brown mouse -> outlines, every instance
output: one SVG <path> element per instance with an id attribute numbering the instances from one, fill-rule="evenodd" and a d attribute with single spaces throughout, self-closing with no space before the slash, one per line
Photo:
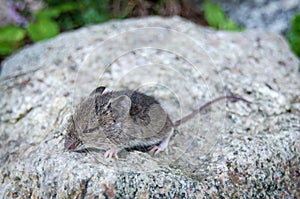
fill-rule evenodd
<path id="1" fill-rule="evenodd" d="M 225 96 L 217 98 L 205 104 L 196 110 L 179 120 L 173 123 L 158 101 L 152 97 L 136 91 L 128 90 L 104 92 L 105 87 L 98 87 L 85 99 L 77 106 L 74 113 L 68 123 L 67 132 L 65 139 L 65 148 L 70 151 L 76 151 L 93 150 L 97 151 L 102 150 L 106 151 L 104 155 L 107 158 L 118 157 L 117 154 L 122 150 L 143 149 L 147 149 L 152 153 L 156 154 L 166 149 L 175 128 L 191 119 L 198 113 L 215 102 L 225 99 L 241 100 L 247 103 L 251 103 L 242 98 L 234 96 Z"/>

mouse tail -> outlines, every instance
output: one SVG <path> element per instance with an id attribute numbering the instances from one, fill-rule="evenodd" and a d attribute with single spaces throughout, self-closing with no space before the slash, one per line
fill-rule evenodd
<path id="1" fill-rule="evenodd" d="M 230 99 L 236 101 L 243 101 L 247 103 L 248 104 L 252 103 L 251 102 L 240 97 L 236 96 L 223 96 L 219 97 L 206 103 L 197 109 L 193 111 L 189 114 L 185 116 L 179 120 L 178 120 L 174 123 L 174 127 L 177 127 L 193 118 L 195 115 L 201 112 L 208 107 L 213 104 L 219 101 L 226 99 Z"/>

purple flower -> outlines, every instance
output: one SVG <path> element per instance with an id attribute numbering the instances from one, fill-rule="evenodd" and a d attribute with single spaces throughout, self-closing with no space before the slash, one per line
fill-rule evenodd
<path id="1" fill-rule="evenodd" d="M 24 17 L 21 15 L 20 14 L 17 10 L 23 10 L 25 8 L 25 4 L 22 2 L 15 2 L 12 0 L 8 0 L 7 3 L 7 4 L 9 8 L 9 10 L 8 10 L 10 15 L 15 22 L 15 23 L 23 25 L 27 25 L 28 24 L 28 20 Z"/>
<path id="2" fill-rule="evenodd" d="M 24 10 L 25 6 L 25 3 L 20 1 L 16 2 L 15 1 L 15 5 L 18 10 Z"/>

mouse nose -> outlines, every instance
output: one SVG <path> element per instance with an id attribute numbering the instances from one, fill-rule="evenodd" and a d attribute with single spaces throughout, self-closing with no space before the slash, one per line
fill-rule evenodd
<path id="1" fill-rule="evenodd" d="M 72 151 L 76 149 L 80 144 L 81 142 L 79 140 L 75 140 L 71 138 L 65 138 L 65 142 L 64 145 L 67 150 Z"/>

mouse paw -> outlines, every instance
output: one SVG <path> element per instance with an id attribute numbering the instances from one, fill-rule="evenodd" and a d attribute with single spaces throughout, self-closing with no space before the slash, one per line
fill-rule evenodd
<path id="1" fill-rule="evenodd" d="M 150 147 L 150 148 L 149 152 L 153 154 L 153 155 L 157 155 L 159 152 L 163 151 L 161 148 L 161 147 L 155 145 L 155 146 Z"/>
<path id="2" fill-rule="evenodd" d="M 117 154 L 119 150 L 117 149 L 112 149 L 114 148 L 107 150 L 104 155 L 105 158 L 110 159 L 114 158 L 118 159 L 118 155 Z"/>
<path id="3" fill-rule="evenodd" d="M 168 153 L 167 148 L 165 147 L 163 147 L 159 145 L 158 146 L 156 145 L 151 147 L 150 146 L 149 152 L 153 154 L 154 155 L 156 155 L 162 151 L 166 150 L 166 153 Z"/>
<path id="4" fill-rule="evenodd" d="M 163 139 L 159 145 L 155 145 L 150 147 L 149 150 L 149 152 L 155 154 L 153 155 L 157 155 L 160 152 L 166 150 L 167 155 L 168 153 L 168 149 L 167 151 L 168 144 L 170 139 L 173 134 L 174 129 L 172 128 L 170 132 L 169 131 L 168 136 Z"/>

